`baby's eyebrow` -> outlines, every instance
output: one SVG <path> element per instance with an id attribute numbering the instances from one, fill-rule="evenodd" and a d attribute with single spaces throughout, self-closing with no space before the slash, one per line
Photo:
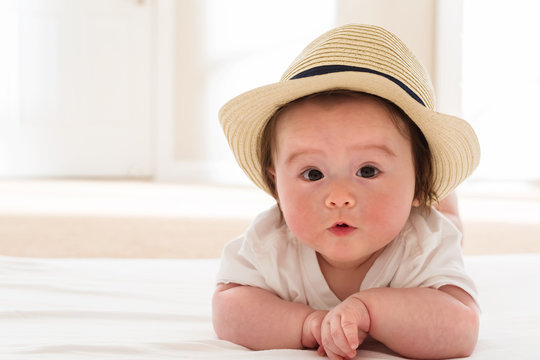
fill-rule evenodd
<path id="1" fill-rule="evenodd" d="M 325 153 L 321 150 L 317 149 L 302 149 L 291 152 L 286 158 L 285 163 L 288 164 L 292 163 L 295 159 L 304 155 L 318 155 L 323 154 Z"/>
<path id="2" fill-rule="evenodd" d="M 397 157 L 397 154 L 388 146 L 384 144 L 368 144 L 366 145 L 362 144 L 360 145 L 356 145 L 349 148 L 348 151 L 352 151 L 359 152 L 369 150 L 375 150 L 383 152 L 386 156 L 393 157 Z M 311 155 L 324 154 L 324 151 L 317 149 L 306 148 L 293 151 L 286 157 L 285 163 L 290 164 L 297 158 L 304 155 Z"/>
<path id="3" fill-rule="evenodd" d="M 351 148 L 351 149 L 359 151 L 363 151 L 371 149 L 379 150 L 385 153 L 389 156 L 393 157 L 397 157 L 397 154 L 388 146 L 384 144 L 369 144 L 367 145 L 358 145 Z"/>

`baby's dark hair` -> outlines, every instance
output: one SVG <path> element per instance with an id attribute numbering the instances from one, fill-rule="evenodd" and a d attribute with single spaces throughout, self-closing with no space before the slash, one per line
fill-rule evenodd
<path id="1" fill-rule="evenodd" d="M 275 112 L 266 125 L 260 142 L 259 159 L 261 165 L 262 177 L 268 189 L 273 197 L 278 201 L 278 195 L 274 177 L 270 171 L 274 166 L 273 159 L 275 148 L 276 126 L 277 120 L 282 113 L 290 106 L 309 99 L 335 99 L 368 97 L 373 99 L 383 105 L 390 112 L 393 123 L 403 136 L 410 140 L 412 149 L 412 153 L 415 169 L 415 192 L 414 197 L 419 203 L 421 209 L 426 210 L 430 208 L 430 204 L 437 202 L 437 197 L 434 191 L 434 186 L 432 172 L 432 156 L 426 138 L 418 127 L 403 110 L 391 102 L 383 98 L 366 93 L 347 90 L 333 90 L 312 94 L 295 100 L 284 105 Z"/>

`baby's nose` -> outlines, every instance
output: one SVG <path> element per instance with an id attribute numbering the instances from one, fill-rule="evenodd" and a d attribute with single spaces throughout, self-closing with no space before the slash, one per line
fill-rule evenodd
<path id="1" fill-rule="evenodd" d="M 325 200 L 325 205 L 329 208 L 353 208 L 356 204 L 356 199 L 353 193 L 349 190 L 347 186 L 342 184 L 334 187 L 331 190 Z"/>

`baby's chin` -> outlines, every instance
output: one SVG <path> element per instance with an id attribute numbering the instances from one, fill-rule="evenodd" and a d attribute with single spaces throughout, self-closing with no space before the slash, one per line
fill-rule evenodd
<path id="1" fill-rule="evenodd" d="M 321 253 L 323 252 L 317 252 L 317 256 L 320 262 L 322 261 L 336 269 L 341 269 L 345 270 L 350 269 L 355 269 L 361 266 L 371 259 L 374 254 L 378 252 L 377 251 L 370 253 L 363 253 L 353 254 L 349 251 L 348 253 L 338 252 L 339 253 L 334 252 L 328 253 L 330 252 Z"/>

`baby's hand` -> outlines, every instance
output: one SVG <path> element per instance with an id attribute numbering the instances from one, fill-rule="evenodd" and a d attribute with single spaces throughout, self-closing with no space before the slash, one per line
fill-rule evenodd
<path id="1" fill-rule="evenodd" d="M 302 345 L 307 348 L 318 348 L 319 353 L 322 354 L 321 331 L 321 324 L 328 311 L 317 310 L 309 314 L 304 321 L 302 333 Z"/>
<path id="2" fill-rule="evenodd" d="M 356 350 L 367 336 L 370 328 L 370 319 L 368 310 L 362 301 L 353 295 L 345 300 L 329 312 L 323 320 L 321 327 L 321 335 L 322 345 L 326 353 L 330 359 L 348 359 L 356 357 Z"/>

